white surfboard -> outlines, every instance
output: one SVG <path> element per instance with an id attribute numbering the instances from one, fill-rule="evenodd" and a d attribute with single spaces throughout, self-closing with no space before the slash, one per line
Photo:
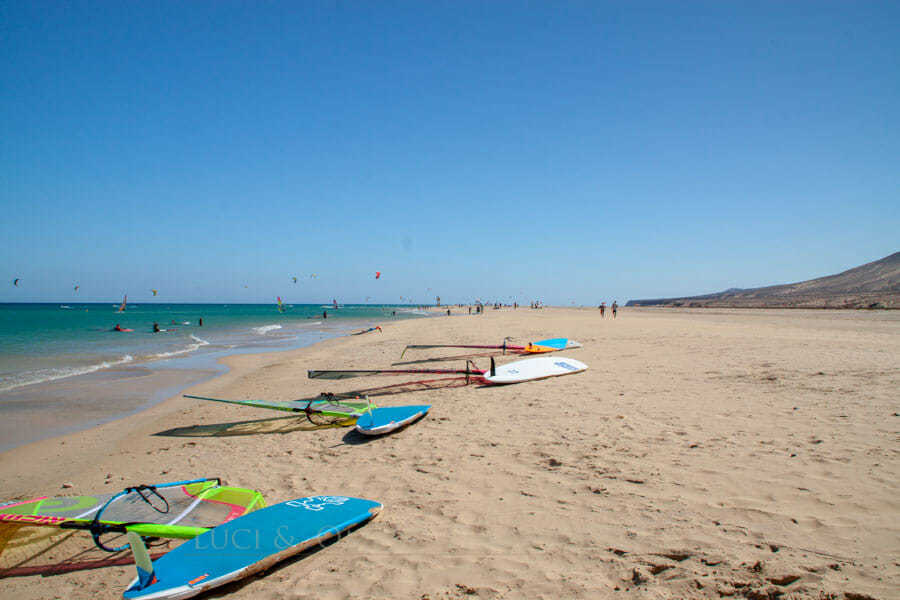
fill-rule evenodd
<path id="1" fill-rule="evenodd" d="M 482 377 L 488 384 L 512 384 L 552 377 L 572 374 L 582 372 L 588 369 L 587 365 L 577 360 L 569 358 L 556 356 L 541 356 L 543 357 L 531 358 L 517 361 L 496 367 L 494 374 L 489 371 Z"/>

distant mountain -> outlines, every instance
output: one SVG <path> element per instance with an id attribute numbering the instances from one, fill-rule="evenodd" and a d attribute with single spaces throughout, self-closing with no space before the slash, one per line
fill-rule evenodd
<path id="1" fill-rule="evenodd" d="M 718 293 L 689 297 L 641 300 L 630 300 L 625 306 L 667 306 L 769 308 L 900 308 L 900 251 L 882 259 L 833 275 L 796 283 L 749 289 L 734 288 Z"/>

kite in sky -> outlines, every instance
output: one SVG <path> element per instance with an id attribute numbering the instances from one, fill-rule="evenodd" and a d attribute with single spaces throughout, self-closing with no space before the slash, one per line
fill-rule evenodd
<path id="1" fill-rule="evenodd" d="M 297 282 L 297 277 L 293 276 L 295 277 L 292 277 L 293 283 L 296 284 Z"/>
<path id="2" fill-rule="evenodd" d="M 154 289 L 151 289 L 153 296 L 157 296 L 158 290 Z"/>
<path id="3" fill-rule="evenodd" d="M 381 272 L 376 270 L 375 279 L 379 279 L 381 275 Z"/>
<path id="4" fill-rule="evenodd" d="M 14 282 L 14 286 L 18 287 L 18 283 L 20 280 L 19 278 L 15 278 L 13 284 Z"/>

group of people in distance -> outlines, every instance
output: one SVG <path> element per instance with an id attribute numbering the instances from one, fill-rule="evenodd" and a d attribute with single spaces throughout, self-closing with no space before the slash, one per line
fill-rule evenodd
<path id="1" fill-rule="evenodd" d="M 618 306 L 617 301 L 613 301 L 611 307 L 612 318 L 616 318 Z M 602 301 L 598 308 L 601 312 L 601 318 L 605 317 L 606 307 L 606 303 Z"/>

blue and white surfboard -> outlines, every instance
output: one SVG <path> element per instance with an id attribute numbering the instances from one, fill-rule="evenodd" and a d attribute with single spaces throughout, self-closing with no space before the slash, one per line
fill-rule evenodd
<path id="1" fill-rule="evenodd" d="M 314 496 L 295 499 L 258 510 L 218 526 L 174 549 L 151 564 L 141 551 L 144 547 L 138 536 L 132 536 L 137 543 L 132 543 L 139 575 L 122 595 L 128 600 L 181 599 L 191 597 L 211 589 L 256 573 L 371 519 L 380 512 L 382 504 L 370 500 L 340 496 Z"/>
<path id="2" fill-rule="evenodd" d="M 356 429 L 361 434 L 373 436 L 382 435 L 404 427 L 421 418 L 429 411 L 431 405 L 412 405 L 410 406 L 382 407 L 373 409 L 365 412 L 357 418 Z"/>

